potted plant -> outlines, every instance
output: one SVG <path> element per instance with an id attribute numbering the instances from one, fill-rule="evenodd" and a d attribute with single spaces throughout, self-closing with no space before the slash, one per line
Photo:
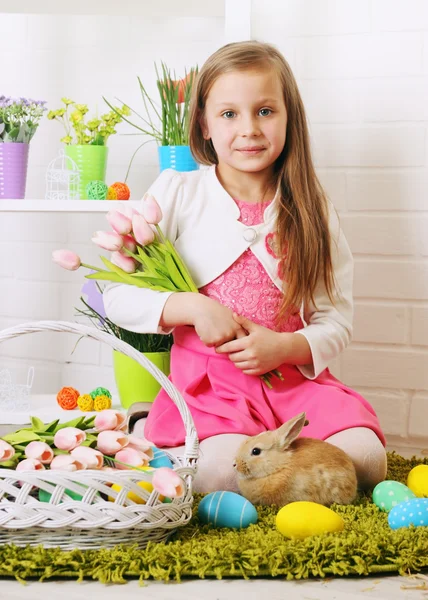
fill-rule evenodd
<path id="1" fill-rule="evenodd" d="M 25 194 L 29 149 L 29 144 L 37 129 L 44 112 L 46 102 L 23 98 L 15 99 L 1 95 L 0 100 L 0 198 L 17 199 L 23 199 Z"/>
<path id="2" fill-rule="evenodd" d="M 87 300 L 80 298 L 84 308 L 77 308 L 78 314 L 88 317 L 95 326 L 108 333 L 124 341 L 143 354 L 167 376 L 170 372 L 170 352 L 173 341 L 172 335 L 150 334 L 137 333 L 121 328 L 107 318 L 105 313 L 102 296 L 102 289 L 93 279 L 83 286 L 82 291 L 87 296 Z M 161 387 L 160 385 L 149 372 L 131 358 L 115 350 L 113 350 L 113 363 L 115 378 L 121 404 L 126 409 L 136 402 L 143 402 L 148 403 L 153 402 Z"/>
<path id="3" fill-rule="evenodd" d="M 141 124 L 124 117 L 122 118 L 144 135 L 151 137 L 158 145 L 158 154 L 161 171 L 167 168 L 172 168 L 178 171 L 191 171 L 199 168 L 190 151 L 189 142 L 189 107 L 192 90 L 198 71 L 198 67 L 192 67 L 189 72 L 185 72 L 184 78 L 178 79 L 173 75 L 168 67 L 162 61 L 160 74 L 155 63 L 157 89 L 159 93 L 160 103 L 156 103 L 150 96 L 139 76 L 138 81 L 144 107 L 144 117 L 130 107 L 130 112 L 141 120 Z M 109 107 L 114 111 L 116 110 L 108 100 L 104 98 Z M 134 157 L 139 148 L 148 142 L 144 142 L 136 151 L 131 160 L 131 164 Z"/>
<path id="4" fill-rule="evenodd" d="M 115 126 L 123 120 L 123 116 L 131 114 L 127 106 L 115 107 L 109 112 L 98 117 L 94 117 L 88 120 L 86 116 L 89 111 L 87 104 L 78 104 L 67 98 L 61 98 L 64 107 L 49 112 L 47 116 L 49 120 L 59 121 L 64 126 L 66 134 L 60 141 L 66 144 L 65 154 L 75 161 L 80 171 L 80 199 L 87 199 L 87 184 L 92 181 L 105 181 L 108 151 L 107 142 L 109 137 L 116 133 Z"/>

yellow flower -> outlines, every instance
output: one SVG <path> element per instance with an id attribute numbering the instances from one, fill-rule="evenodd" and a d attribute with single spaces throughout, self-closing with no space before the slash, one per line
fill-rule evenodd
<path id="1" fill-rule="evenodd" d="M 72 137 L 68 135 L 60 139 L 60 141 L 66 144 L 71 144 L 72 142 Z"/>
<path id="2" fill-rule="evenodd" d="M 124 116 L 130 116 L 131 114 L 131 110 L 127 105 L 123 105 L 121 112 Z"/>
<path id="3" fill-rule="evenodd" d="M 91 131 L 93 131 L 97 129 L 101 123 L 102 122 L 98 119 L 93 119 L 90 121 L 88 121 L 87 126 L 87 128 Z"/>
<path id="4" fill-rule="evenodd" d="M 84 116 L 88 111 L 89 110 L 87 105 L 83 104 L 75 104 L 76 110 L 80 111 Z"/>
<path id="5" fill-rule="evenodd" d="M 74 103 L 73 100 L 69 99 L 70 98 L 63 97 L 62 99 L 61 97 L 61 101 L 67 106 L 70 105 Z"/>
<path id="6" fill-rule="evenodd" d="M 50 120 L 56 119 L 55 118 L 57 114 L 57 111 L 52 110 L 48 112 L 47 117 Z"/>
<path id="7" fill-rule="evenodd" d="M 82 121 L 83 117 L 82 113 L 80 111 L 76 110 L 72 112 L 70 116 L 71 119 L 74 123 L 78 123 Z"/>

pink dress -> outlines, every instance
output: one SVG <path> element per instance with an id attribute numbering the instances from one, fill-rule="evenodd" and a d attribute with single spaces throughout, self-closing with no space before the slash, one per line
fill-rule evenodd
<path id="1" fill-rule="evenodd" d="M 373 408 L 362 396 L 339 381 L 326 369 L 314 380 L 308 380 L 295 365 L 284 364 L 279 367 L 285 381 L 272 377 L 272 390 L 258 377 L 245 374 L 234 366 L 227 355 L 219 355 L 202 343 L 192 327 L 182 325 L 174 330 L 174 343 L 171 353 L 171 380 L 186 400 L 194 420 L 200 441 L 211 436 L 228 433 L 254 435 L 266 430 L 272 430 L 304 410 L 310 423 L 305 429 L 305 436 L 324 439 L 342 430 L 354 427 L 367 427 L 374 431 L 385 446 L 385 440 Z M 298 312 L 277 328 L 275 319 L 282 295 L 252 251 L 248 248 L 222 275 L 198 291 L 215 299 L 256 323 L 277 331 L 291 332 L 304 328 Z M 158 447 L 174 447 L 184 444 L 185 432 L 182 420 L 177 409 L 165 391 L 161 389 L 150 411 L 145 426 L 145 436 Z M 241 212 L 240 220 L 250 226 L 261 222 L 267 203 L 255 204 L 236 200 Z M 268 251 L 273 252 L 270 234 L 265 239 Z"/>

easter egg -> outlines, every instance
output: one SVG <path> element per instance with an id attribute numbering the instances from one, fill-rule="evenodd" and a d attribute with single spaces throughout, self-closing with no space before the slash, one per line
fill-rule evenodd
<path id="1" fill-rule="evenodd" d="M 408 475 L 407 482 L 408 487 L 412 490 L 417 497 L 428 497 L 428 465 L 418 465 L 411 470 Z"/>
<path id="2" fill-rule="evenodd" d="M 205 496 L 201 501 L 198 508 L 198 517 L 202 523 L 210 523 L 216 527 L 241 528 L 245 528 L 252 524 L 256 523 L 258 519 L 258 513 L 254 506 L 246 499 L 242 496 L 236 493 L 228 491 L 216 491 Z"/>
<path id="3" fill-rule="evenodd" d="M 63 494 L 67 494 L 70 498 L 67 498 L 63 495 L 60 502 L 68 501 L 71 497 L 71 499 L 79 501 L 81 501 L 83 496 L 71 490 L 66 489 Z M 39 501 L 49 503 L 52 495 L 48 492 L 42 489 L 39 489 L 38 493 L 38 497 Z"/>
<path id="4" fill-rule="evenodd" d="M 153 454 L 153 458 L 150 460 L 149 465 L 155 468 L 166 467 L 173 468 L 173 464 L 167 454 L 162 450 L 156 447 L 152 447 Z"/>
<path id="5" fill-rule="evenodd" d="M 405 485 L 399 482 L 390 480 L 386 480 L 376 485 L 372 495 L 373 501 L 380 510 L 388 512 L 394 507 L 403 502 L 406 502 L 416 497 L 414 493 Z"/>
<path id="6" fill-rule="evenodd" d="M 340 532 L 344 527 L 344 522 L 340 515 L 323 505 L 317 503 L 306 501 L 299 501 L 288 504 L 279 510 L 276 517 L 276 527 L 285 537 L 302 539 L 309 536 L 318 535 L 325 533 Z"/>
<path id="7" fill-rule="evenodd" d="M 418 527 L 423 526 L 428 527 L 428 498 L 415 498 L 395 506 L 390 512 L 388 516 L 388 522 L 391 529 L 398 529 L 402 527 L 408 527 L 411 525 Z"/>
<path id="8" fill-rule="evenodd" d="M 126 497 L 137 504 L 145 504 L 146 500 L 142 497 L 138 495 L 135 492 L 129 491 Z M 138 486 L 146 490 L 150 493 L 153 491 L 153 486 L 151 482 L 142 480 L 134 483 Z M 113 484 L 110 488 L 118 492 L 122 489 L 122 486 L 118 484 Z M 142 469 L 148 471 L 154 471 L 154 469 L 147 467 L 139 467 Z M 116 498 L 108 497 L 109 501 L 114 502 Z M 159 495 L 159 500 L 161 501 L 165 500 L 163 496 Z"/>

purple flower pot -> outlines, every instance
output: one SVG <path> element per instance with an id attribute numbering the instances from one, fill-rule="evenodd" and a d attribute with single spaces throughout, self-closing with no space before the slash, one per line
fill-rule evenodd
<path id="1" fill-rule="evenodd" d="M 4 143 L 0 143 L 0 199 L 21 199 L 25 198 L 25 193 L 27 172 L 29 148 L 29 144 L 23 143 L 8 142 Z"/>

